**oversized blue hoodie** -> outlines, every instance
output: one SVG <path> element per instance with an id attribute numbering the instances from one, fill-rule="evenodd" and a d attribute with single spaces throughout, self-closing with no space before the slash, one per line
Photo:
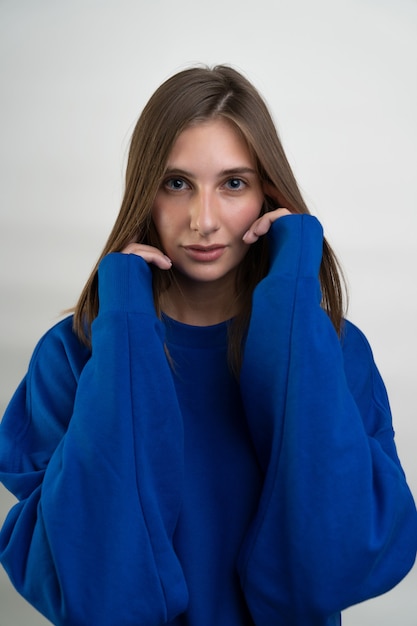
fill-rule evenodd
<path id="1" fill-rule="evenodd" d="M 83 346 L 72 332 L 71 317 L 53 327 L 37 345 L 26 376 L 10 403 L 0 427 L 0 479 L 20 500 L 9 513 L 0 536 L 0 558 L 17 590 L 57 626 L 335 626 L 344 608 L 388 590 L 400 581 L 413 565 L 417 547 L 417 512 L 396 453 L 390 411 L 385 389 L 363 334 L 347 321 L 340 339 L 320 304 L 318 274 L 322 251 L 322 229 L 315 217 L 285 216 L 274 223 L 270 233 L 271 269 L 255 290 L 240 380 L 236 381 L 227 368 L 227 323 L 205 328 L 191 327 L 156 315 L 152 297 L 152 272 L 137 255 L 110 254 L 99 267 L 99 313 L 92 326 L 92 351 Z"/>

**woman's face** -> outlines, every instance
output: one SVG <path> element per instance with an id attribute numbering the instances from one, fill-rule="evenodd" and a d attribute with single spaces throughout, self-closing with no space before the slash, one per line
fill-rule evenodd
<path id="1" fill-rule="evenodd" d="M 248 245 L 243 242 L 242 237 L 254 221 L 259 217 L 264 197 L 254 160 L 245 141 L 232 124 L 221 118 L 189 127 L 179 135 L 168 158 L 166 172 L 153 206 L 153 221 L 159 236 L 164 253 L 170 258 L 178 278 L 182 277 L 201 283 L 233 279 L 237 268 L 248 251 Z"/>

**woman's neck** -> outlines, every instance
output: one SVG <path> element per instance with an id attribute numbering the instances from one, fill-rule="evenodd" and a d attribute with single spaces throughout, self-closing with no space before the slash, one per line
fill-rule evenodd
<path id="1" fill-rule="evenodd" d="M 161 310 L 170 317 L 182 323 L 198 326 L 207 326 L 220 323 L 234 317 L 240 310 L 239 301 L 235 294 L 235 280 L 227 277 L 223 280 L 212 283 L 196 282 L 187 280 L 184 276 L 176 276 L 170 287 L 161 294 L 160 302 Z"/>

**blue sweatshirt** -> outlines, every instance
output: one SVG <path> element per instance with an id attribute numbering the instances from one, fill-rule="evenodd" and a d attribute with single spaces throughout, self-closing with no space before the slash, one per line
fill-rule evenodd
<path id="1" fill-rule="evenodd" d="M 301 215 L 279 218 L 270 231 L 271 268 L 255 290 L 240 380 L 236 381 L 227 368 L 227 323 L 209 327 L 192 327 L 155 315 L 150 267 L 138 256 L 115 253 L 104 258 L 99 267 L 99 313 L 92 326 L 92 352 L 82 345 L 72 331 L 71 317 L 52 328 L 37 345 L 26 376 L 10 403 L 0 427 L 0 479 L 20 499 L 8 515 L 0 535 L 0 558 L 14 585 L 24 597 L 57 626 L 324 626 L 340 625 L 340 613 L 345 607 L 390 590 L 413 566 L 417 547 L 417 512 L 396 453 L 387 394 L 364 335 L 347 321 L 340 339 L 320 304 L 318 274 L 322 250 L 322 229 L 315 217 Z"/>

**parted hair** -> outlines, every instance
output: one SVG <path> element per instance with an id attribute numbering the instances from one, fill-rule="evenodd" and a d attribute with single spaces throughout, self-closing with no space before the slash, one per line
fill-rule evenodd
<path id="1" fill-rule="evenodd" d="M 103 257 L 112 252 L 119 252 L 133 241 L 162 248 L 151 218 L 154 199 L 163 180 L 169 155 L 178 136 L 186 127 L 217 118 L 224 118 L 233 124 L 246 141 L 255 160 L 260 180 L 274 189 L 274 198 L 265 196 L 262 213 L 283 206 L 293 213 L 309 213 L 285 153 L 269 110 L 258 90 L 241 73 L 226 65 L 218 65 L 212 68 L 201 66 L 186 69 L 172 76 L 157 89 L 146 104 L 137 122 L 131 139 L 126 170 L 124 193 L 119 213 L 101 254 L 82 292 L 74 310 L 73 327 L 80 340 L 88 345 L 90 341 L 91 325 L 98 312 L 98 266 Z M 242 342 L 250 317 L 252 294 L 257 283 L 267 274 L 269 265 L 268 240 L 265 236 L 250 247 L 237 272 L 235 297 L 239 304 L 240 312 L 229 326 L 229 362 L 234 371 L 238 373 L 242 356 Z M 325 238 L 319 277 L 322 296 L 322 307 L 328 314 L 336 330 L 340 335 L 343 318 L 345 286 L 339 262 Z M 172 272 L 153 267 L 153 293 L 156 310 L 160 315 L 160 296 L 174 279 Z"/>

